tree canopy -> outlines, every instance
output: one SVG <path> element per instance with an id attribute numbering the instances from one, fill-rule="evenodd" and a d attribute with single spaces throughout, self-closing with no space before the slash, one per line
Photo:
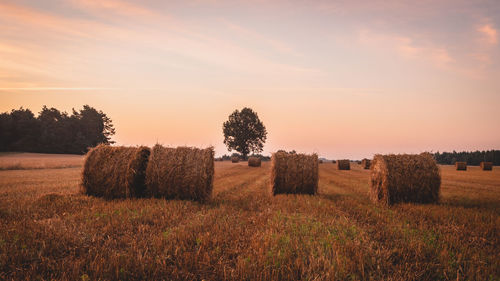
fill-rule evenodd
<path id="1" fill-rule="evenodd" d="M 491 150 L 487 151 L 474 151 L 466 152 L 468 151 L 458 152 L 455 151 L 451 152 L 441 152 L 443 153 L 438 152 L 434 154 L 434 157 L 439 164 L 455 164 L 456 161 L 463 162 L 467 162 L 468 165 L 479 165 L 481 161 L 492 162 L 495 166 L 500 164 L 500 150 Z"/>
<path id="2" fill-rule="evenodd" d="M 31 110 L 21 108 L 0 114 L 0 151 L 16 151 L 50 153 L 60 153 L 83 154 L 90 148 L 102 143 L 107 144 L 113 143 L 110 137 L 116 133 L 111 120 L 104 112 L 84 104 L 83 109 L 78 111 L 74 110 L 71 115 L 65 112 L 61 112 L 57 109 L 44 106 L 36 118 Z"/>
<path id="3" fill-rule="evenodd" d="M 261 153 L 267 137 L 267 132 L 265 126 L 260 120 L 256 112 L 249 108 L 245 107 L 241 111 L 235 110 L 223 124 L 224 144 L 227 146 L 229 151 L 235 150 L 242 154 L 245 159 L 250 152 L 255 153 Z"/>

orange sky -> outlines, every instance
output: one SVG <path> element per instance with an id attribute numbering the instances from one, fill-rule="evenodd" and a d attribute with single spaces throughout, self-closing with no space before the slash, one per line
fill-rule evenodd
<path id="1" fill-rule="evenodd" d="M 479 5 L 466 0 L 424 1 L 258 1 L 128 1 L 122 0 L 0 1 L 0 112 L 23 106 L 37 112 L 45 105 L 67 111 L 88 104 L 102 110 L 112 118 L 117 131 L 114 141 L 127 145 L 162 143 L 168 145 L 215 146 L 218 155 L 228 152 L 223 143 L 222 124 L 233 110 L 247 106 L 256 110 L 269 131 L 264 154 L 280 149 L 314 152 L 326 158 L 354 158 L 371 157 L 374 153 L 498 149 L 500 142 L 500 115 L 497 111 L 500 106 L 500 4 L 496 1 L 482 1 Z"/>

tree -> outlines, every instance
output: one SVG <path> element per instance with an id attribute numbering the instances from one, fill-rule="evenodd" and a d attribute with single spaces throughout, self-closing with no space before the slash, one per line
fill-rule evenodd
<path id="1" fill-rule="evenodd" d="M 74 110 L 71 116 L 65 112 L 61 112 L 57 109 L 44 106 L 37 117 L 28 109 L 21 108 L 17 110 L 13 110 L 9 113 L 0 113 L 0 151 L 19 151 L 34 152 L 57 153 L 71 153 L 80 154 L 85 153 L 88 149 L 101 143 L 108 144 L 115 143 L 110 139 L 115 132 L 112 121 L 106 114 L 87 105 L 85 105 L 82 110 L 78 111 Z"/>
<path id="2" fill-rule="evenodd" d="M 64 123 L 68 118 L 67 113 L 64 112 L 62 113 L 58 110 L 54 108 L 48 108 L 47 106 L 43 106 L 42 110 L 43 111 L 39 112 L 38 119 L 40 123 L 40 130 L 41 130 L 39 142 L 40 142 L 40 151 L 52 153 L 63 152 L 63 153 L 67 151 L 63 148 L 64 144 L 69 142 L 68 137 L 71 132 L 70 132 L 64 128 Z"/>
<path id="3" fill-rule="evenodd" d="M 250 152 L 257 153 L 262 152 L 267 136 L 267 132 L 265 127 L 258 117 L 258 115 L 252 109 L 244 107 L 241 111 L 235 110 L 229 117 L 228 121 L 224 122 L 223 124 L 224 144 L 228 147 L 228 151 L 235 150 L 242 154 L 245 160 Z"/>
<path id="4" fill-rule="evenodd" d="M 38 122 L 31 110 L 27 109 L 21 108 L 17 110 L 12 110 L 10 114 L 11 119 L 11 123 L 10 132 L 12 139 L 9 147 L 10 151 L 15 151 L 36 152 L 38 147 L 38 141 L 40 134 L 40 127 Z"/>
<path id="5" fill-rule="evenodd" d="M 71 149 L 76 153 L 85 153 L 89 147 L 93 147 L 99 144 L 111 144 L 115 142 L 111 140 L 111 136 L 115 134 L 115 130 L 111 119 L 106 114 L 99 110 L 99 111 L 87 105 L 84 105 L 82 110 L 78 112 L 73 109 L 73 113 L 71 117 L 71 125 L 72 129 L 75 133 L 74 147 Z"/>

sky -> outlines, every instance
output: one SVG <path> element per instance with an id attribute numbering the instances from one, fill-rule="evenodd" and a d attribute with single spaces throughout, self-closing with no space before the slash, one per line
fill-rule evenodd
<path id="1" fill-rule="evenodd" d="M 378 153 L 417 153 L 425 151 L 500 149 L 500 2 L 496 0 L 456 0 L 284 1 L 195 0 L 175 1 L 149 0 L 0 0 L 0 113 L 23 107 L 38 113 L 44 105 L 70 112 L 87 104 L 105 112 L 113 121 L 117 132 L 113 139 L 120 145 L 151 145 L 158 143 L 170 146 L 214 146 L 218 156 L 229 152 L 223 143 L 222 124 L 234 110 L 249 107 L 258 113 L 268 132 L 264 155 L 282 149 L 317 154 L 330 159 L 360 159 Z"/>

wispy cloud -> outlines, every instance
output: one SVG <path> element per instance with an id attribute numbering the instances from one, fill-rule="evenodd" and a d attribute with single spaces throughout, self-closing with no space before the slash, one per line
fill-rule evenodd
<path id="1" fill-rule="evenodd" d="M 424 44 L 417 44 L 414 39 L 408 36 L 404 36 L 389 34 L 378 33 L 367 29 L 364 29 L 359 32 L 359 39 L 361 43 L 370 45 L 371 46 L 388 47 L 393 49 L 401 56 L 410 59 L 416 59 L 428 61 L 437 67 L 443 68 L 448 66 L 456 60 L 450 55 L 450 54 L 446 47 L 442 46 L 437 46 L 428 41 Z"/>
<path id="2" fill-rule="evenodd" d="M 91 10 L 98 13 L 103 14 L 109 14 L 109 13 L 125 15 L 130 16 L 151 16 L 155 14 L 151 9 L 148 9 L 143 6 L 136 5 L 129 2 L 124 1 L 120 0 L 72 0 L 73 5 L 86 10 Z"/>
<path id="3" fill-rule="evenodd" d="M 119 88 L 112 88 L 90 87 L 11 87 L 1 88 L 0 86 L 0 91 L 86 91 L 107 90 L 116 90 Z"/>
<path id="4" fill-rule="evenodd" d="M 298 52 L 290 45 L 284 42 L 271 37 L 265 35 L 261 33 L 250 29 L 224 19 L 220 21 L 225 25 L 231 30 L 235 32 L 238 36 L 243 37 L 252 41 L 269 46 L 270 48 L 279 53 L 295 56 L 304 56 Z"/>
<path id="5" fill-rule="evenodd" d="M 492 24 L 486 24 L 478 27 L 477 30 L 482 36 L 483 37 L 483 41 L 491 45 L 497 45 L 498 43 L 498 33 L 497 31 Z"/>
<path id="6" fill-rule="evenodd" d="M 476 25 L 476 34 L 475 47 L 470 56 L 473 57 L 480 66 L 478 66 L 482 69 L 486 69 L 493 64 L 493 58 L 498 51 L 497 47 L 498 43 L 498 32 L 495 28 L 491 22 L 490 18 L 483 18 L 481 24 Z"/>

